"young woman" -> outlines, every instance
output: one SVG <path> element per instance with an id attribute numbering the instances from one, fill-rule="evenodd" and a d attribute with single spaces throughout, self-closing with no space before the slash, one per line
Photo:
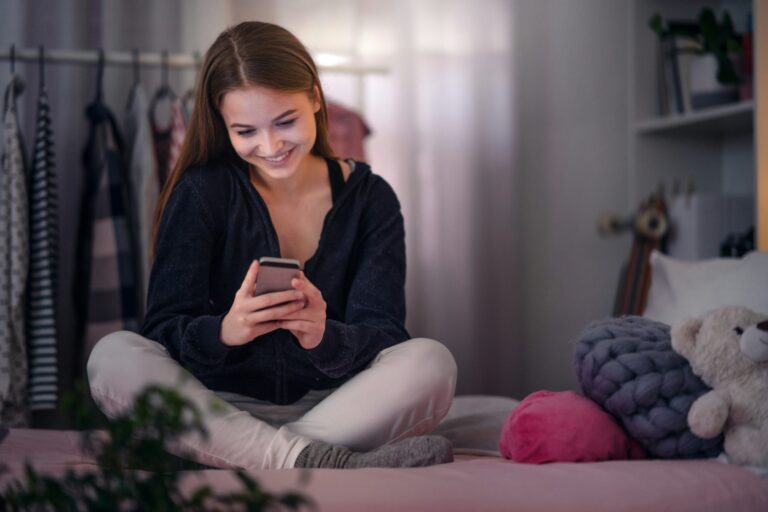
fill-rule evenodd
<path id="1" fill-rule="evenodd" d="M 285 29 L 268 23 L 244 22 L 223 32 L 208 50 L 200 76 L 194 110 L 180 157 L 161 195 L 155 223 L 155 256 L 150 279 L 146 317 L 141 335 L 120 331 L 103 338 L 93 350 L 87 368 L 93 397 L 108 416 L 123 411 L 146 384 L 172 385 L 203 410 L 208 439 L 188 436 L 180 444 L 200 462 L 217 467 L 268 468 L 313 467 L 420 466 L 452 461 L 452 449 L 445 437 L 427 435 L 449 410 L 455 387 L 456 365 L 448 349 L 433 340 L 410 338 L 404 326 L 405 253 L 403 220 L 398 201 L 390 186 L 361 162 L 337 160 L 328 144 L 326 106 L 316 67 L 303 45 Z M 294 258 L 304 267 L 292 290 L 253 296 L 260 269 L 257 259 L 263 256 Z"/>

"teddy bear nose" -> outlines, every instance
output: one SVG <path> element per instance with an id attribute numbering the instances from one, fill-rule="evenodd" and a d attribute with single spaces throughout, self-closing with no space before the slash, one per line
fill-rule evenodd
<path id="1" fill-rule="evenodd" d="M 740 337 L 739 343 L 742 353 L 752 360 L 758 363 L 768 361 L 768 321 L 763 321 L 758 324 L 748 328 L 744 332 Z"/>

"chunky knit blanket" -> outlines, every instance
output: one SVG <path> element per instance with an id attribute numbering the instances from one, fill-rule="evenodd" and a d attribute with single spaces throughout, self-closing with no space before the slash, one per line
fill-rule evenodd
<path id="1" fill-rule="evenodd" d="M 610 318 L 589 324 L 575 342 L 574 365 L 583 393 L 618 419 L 628 433 L 644 446 L 650 455 L 659 458 L 685 458 L 716 457 L 722 450 L 722 436 L 707 441 L 692 434 L 687 424 L 687 415 L 693 401 L 711 389 L 693 373 L 687 360 L 672 350 L 668 325 L 635 316 L 625 316 L 618 318 Z"/>

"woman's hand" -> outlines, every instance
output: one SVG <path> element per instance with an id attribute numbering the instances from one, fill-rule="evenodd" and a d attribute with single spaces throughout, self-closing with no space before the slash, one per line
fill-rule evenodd
<path id="1" fill-rule="evenodd" d="M 253 261 L 248 270 L 241 286 L 236 293 L 232 306 L 222 321 L 220 333 L 221 342 L 229 346 L 243 345 L 252 341 L 257 337 L 282 327 L 282 319 L 304 308 L 306 297 L 302 291 L 297 290 L 269 293 L 253 297 L 254 288 L 259 268 L 259 261 Z M 323 302 L 323 315 L 325 310 Z"/>
<path id="2" fill-rule="evenodd" d="M 304 308 L 278 318 L 279 327 L 289 330 L 298 340 L 303 349 L 312 349 L 319 345 L 323 337 L 326 323 L 326 303 L 323 299 L 321 292 L 310 282 L 302 272 L 300 277 L 292 279 L 292 285 L 296 293 L 301 293 L 306 299 L 306 304 Z"/>

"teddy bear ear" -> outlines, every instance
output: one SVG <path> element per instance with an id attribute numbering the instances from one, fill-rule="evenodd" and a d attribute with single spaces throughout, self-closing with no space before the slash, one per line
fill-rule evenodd
<path id="1" fill-rule="evenodd" d="M 671 342 L 673 350 L 687 358 L 692 354 L 695 346 L 696 338 L 701 328 L 703 321 L 700 319 L 692 318 L 675 323 L 671 329 Z"/>

